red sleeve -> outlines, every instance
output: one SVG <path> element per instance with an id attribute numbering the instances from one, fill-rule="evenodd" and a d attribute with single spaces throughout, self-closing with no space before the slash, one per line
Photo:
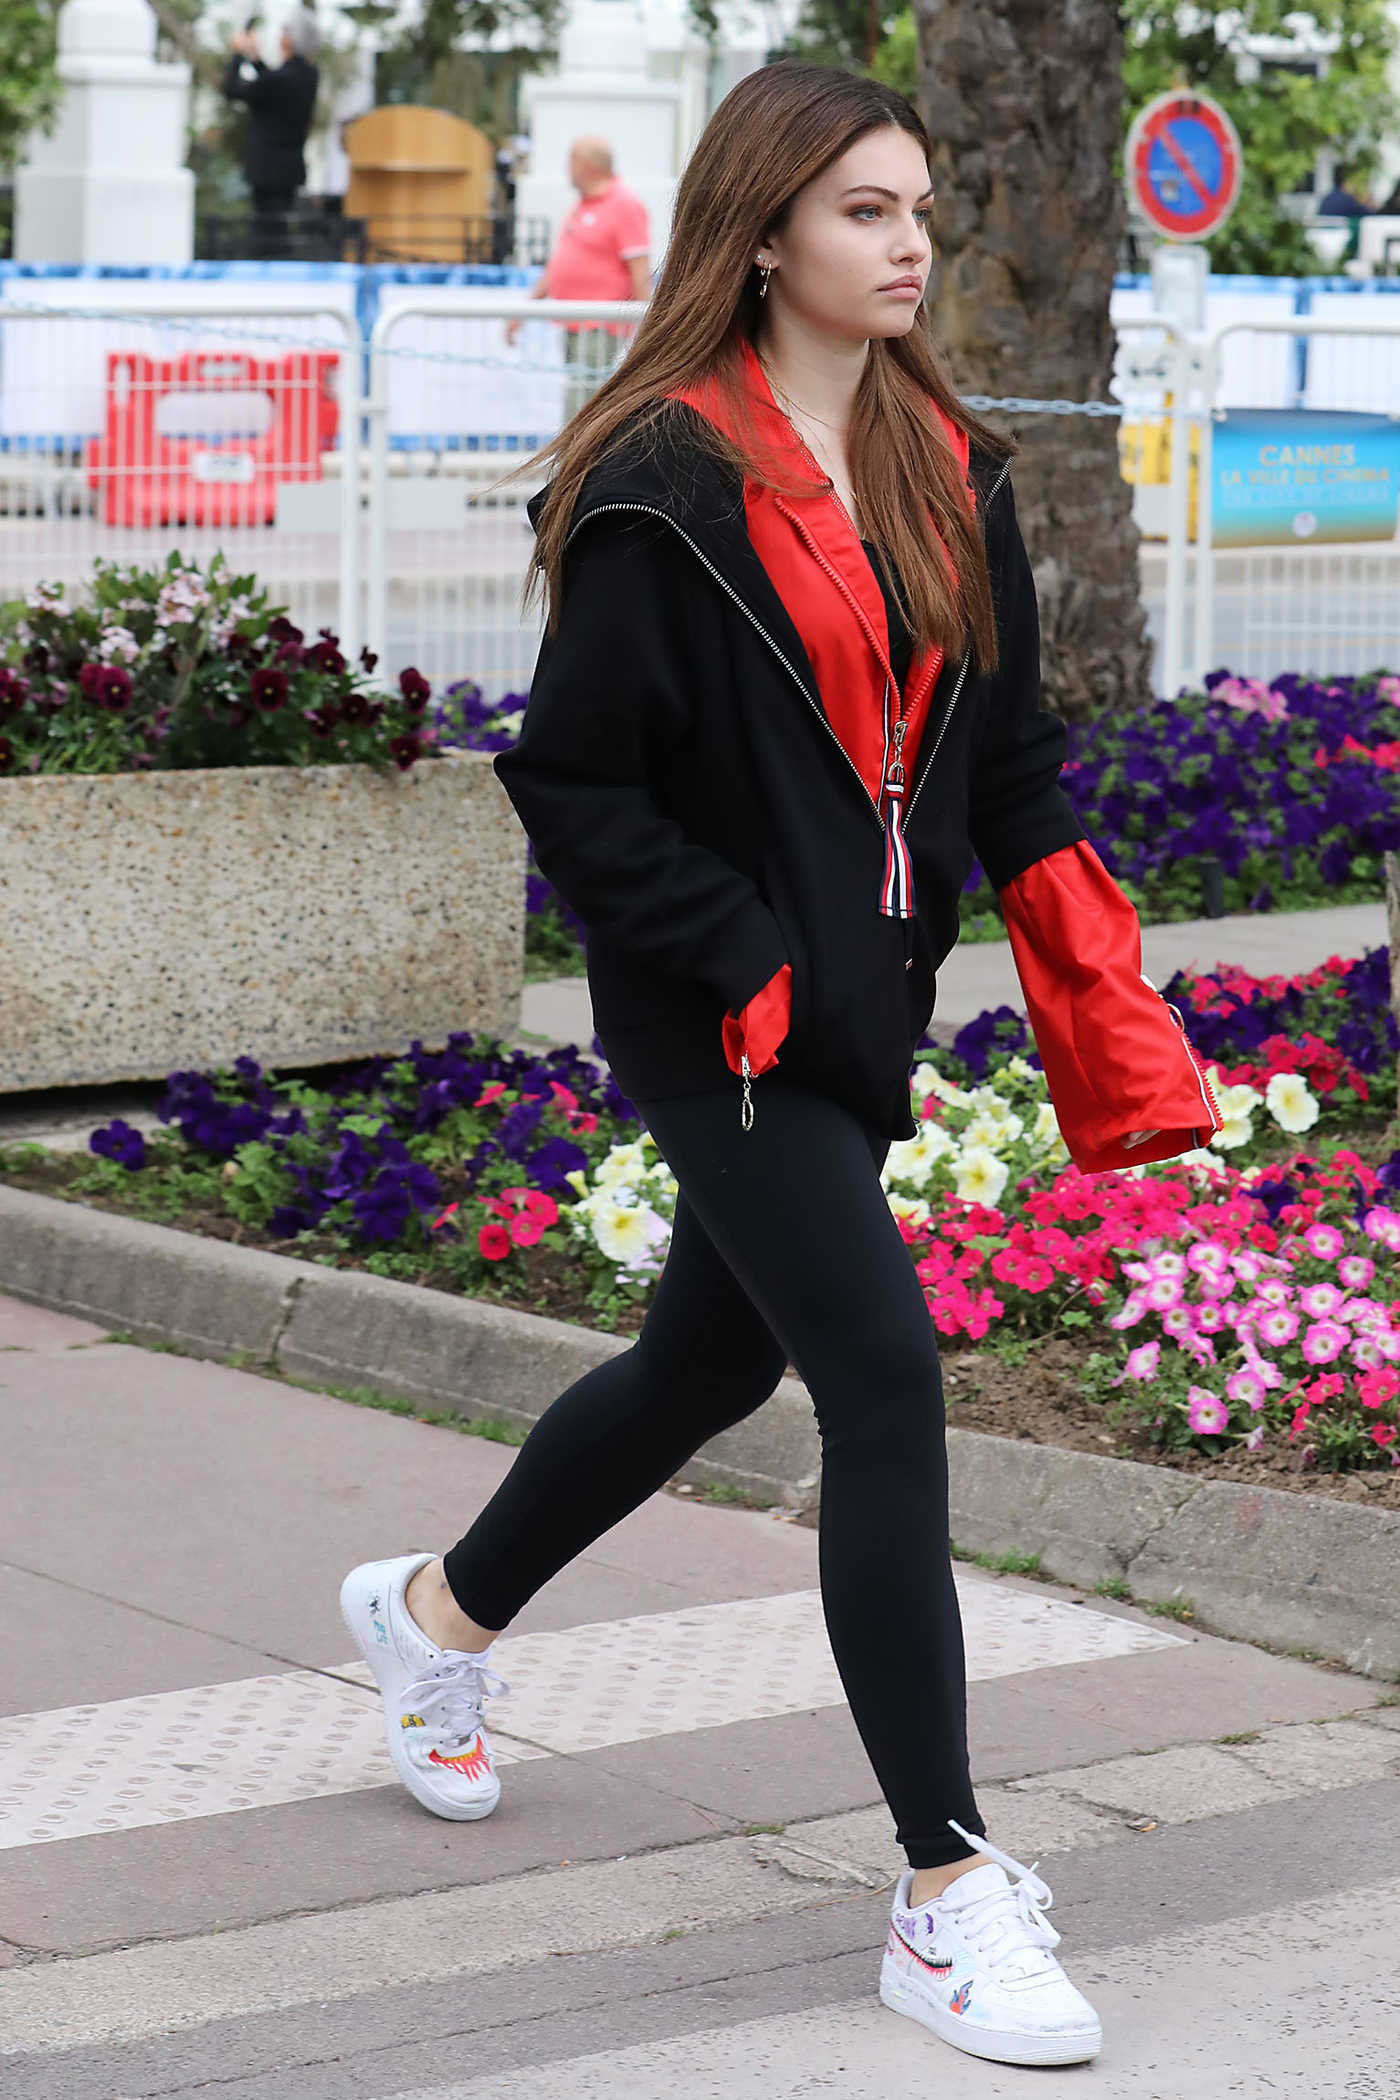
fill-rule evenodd
<path id="1" fill-rule="evenodd" d="M 726 1013 L 722 1023 L 722 1041 L 729 1068 L 737 1074 L 741 1072 L 741 1056 L 747 1053 L 751 1076 L 757 1076 L 778 1064 L 776 1051 L 788 1032 L 791 1012 L 791 964 L 785 962 L 774 975 L 742 1009 L 737 1017 Z"/>
<path id="2" fill-rule="evenodd" d="M 1142 974 L 1140 932 L 1136 910 L 1084 839 L 1035 861 L 1001 890 L 1000 898 L 1028 1013 L 1063 1139 L 1074 1163 L 1087 1172 L 1171 1158 L 1205 1143 L 1222 1126 L 1217 1104 L 1179 1015 Z M 1131 1146 L 1125 1140 L 1141 1132 L 1153 1133 L 1147 1141 Z"/>

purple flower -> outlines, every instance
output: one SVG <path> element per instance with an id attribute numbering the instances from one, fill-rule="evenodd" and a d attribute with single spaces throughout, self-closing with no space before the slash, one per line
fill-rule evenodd
<path id="1" fill-rule="evenodd" d="M 147 1157 L 144 1135 L 118 1118 L 91 1133 L 88 1147 L 96 1155 L 110 1159 L 129 1171 L 139 1170 L 146 1165 Z"/>
<path id="2" fill-rule="evenodd" d="M 303 631 L 283 615 L 279 614 L 273 617 L 267 630 L 269 638 L 276 644 L 289 644 L 299 646 L 304 640 Z"/>
<path id="3" fill-rule="evenodd" d="M 407 667 L 399 675 L 400 694 L 412 713 L 420 713 L 431 696 L 431 685 L 416 668 Z"/>
<path id="4" fill-rule="evenodd" d="M 389 739 L 388 747 L 389 753 L 399 770 L 406 771 L 421 757 L 424 747 L 421 739 L 416 734 L 406 733 Z"/>
<path id="5" fill-rule="evenodd" d="M 287 701 L 289 686 L 286 673 L 278 667 L 266 666 L 253 671 L 250 682 L 250 696 L 256 710 L 269 714 L 277 712 Z"/>

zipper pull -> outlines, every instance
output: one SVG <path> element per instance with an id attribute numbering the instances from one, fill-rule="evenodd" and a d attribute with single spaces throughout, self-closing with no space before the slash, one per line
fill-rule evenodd
<path id="1" fill-rule="evenodd" d="M 741 1128 L 746 1132 L 751 1130 L 753 1123 L 753 1109 L 751 1089 L 751 1069 L 747 1053 L 741 1053 L 742 1092 L 741 1111 Z"/>
<path id="2" fill-rule="evenodd" d="M 902 759 L 902 749 L 908 723 L 901 717 L 894 722 L 892 731 L 895 748 L 895 755 L 886 775 L 886 786 L 902 789 L 905 783 L 905 775 Z"/>

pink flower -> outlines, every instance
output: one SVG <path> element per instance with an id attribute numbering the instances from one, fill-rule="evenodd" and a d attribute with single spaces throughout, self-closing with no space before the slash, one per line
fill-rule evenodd
<path id="1" fill-rule="evenodd" d="M 1395 1396 L 1400 1389 L 1400 1374 L 1392 1367 L 1368 1369 L 1355 1375 L 1354 1383 L 1363 1406 L 1368 1409 L 1378 1409 Z"/>
<path id="2" fill-rule="evenodd" d="M 1394 1425 L 1378 1425 L 1372 1428 L 1370 1434 L 1373 1441 L 1382 1448 L 1389 1446 L 1395 1439 L 1398 1431 Z"/>
<path id="3" fill-rule="evenodd" d="M 1266 1383 L 1256 1370 L 1242 1368 L 1231 1375 L 1227 1381 L 1226 1390 L 1231 1401 L 1247 1403 L 1255 1412 L 1264 1406 L 1266 1397 Z"/>
<path id="4" fill-rule="evenodd" d="M 1337 1272 L 1340 1281 L 1348 1290 L 1361 1290 L 1370 1284 L 1375 1274 L 1375 1263 L 1365 1255 L 1351 1254 L 1338 1261 Z"/>
<path id="5" fill-rule="evenodd" d="M 1308 1228 L 1303 1237 L 1310 1252 L 1318 1259 L 1332 1262 L 1342 1253 L 1345 1243 L 1342 1233 L 1334 1226 L 1320 1222 Z"/>
<path id="6" fill-rule="evenodd" d="M 1393 1211 L 1382 1206 L 1376 1206 L 1366 1211 L 1361 1225 L 1367 1235 L 1394 1251 L 1400 1247 L 1400 1217 Z"/>
<path id="7" fill-rule="evenodd" d="M 1244 1448 L 1252 1452 L 1260 1449 L 1264 1441 L 1265 1433 L 1265 1425 L 1259 1422 L 1248 1434 L 1244 1439 Z"/>
<path id="8" fill-rule="evenodd" d="M 1229 1426 L 1229 1410 L 1225 1403 L 1207 1389 L 1192 1385 L 1188 1392 L 1188 1425 L 1195 1435 L 1218 1435 Z"/>
<path id="9" fill-rule="evenodd" d="M 1230 1324 L 1229 1316 L 1219 1303 L 1211 1300 L 1206 1300 L 1194 1309 L 1194 1330 L 1199 1334 L 1212 1334 L 1217 1333 Z"/>
<path id="10" fill-rule="evenodd" d="M 1299 1327 L 1299 1316 L 1289 1308 L 1277 1308 L 1262 1315 L 1256 1323 L 1259 1336 L 1271 1346 L 1278 1347 L 1285 1345 L 1296 1337 Z"/>
<path id="11" fill-rule="evenodd" d="M 1113 1315 L 1108 1323 L 1112 1329 L 1121 1331 L 1136 1325 L 1141 1321 L 1147 1309 L 1146 1295 L 1141 1291 L 1133 1291 L 1128 1296 L 1119 1312 Z"/>
<path id="12" fill-rule="evenodd" d="M 1222 1273 L 1229 1267 L 1229 1256 L 1226 1250 L 1215 1241 L 1194 1244 L 1186 1252 L 1185 1259 L 1186 1265 L 1198 1274 L 1210 1272 Z"/>
<path id="13" fill-rule="evenodd" d="M 1377 1369 L 1384 1361 L 1382 1354 L 1373 1337 L 1366 1335 L 1359 1335 L 1353 1338 L 1350 1350 L 1352 1361 L 1367 1369 Z"/>
<path id="14" fill-rule="evenodd" d="M 1302 1353 L 1306 1361 L 1312 1364 L 1322 1364 L 1334 1361 L 1348 1346 L 1350 1339 L 1349 1330 L 1338 1321 L 1321 1320 L 1308 1328 L 1301 1345 Z"/>
<path id="15" fill-rule="evenodd" d="M 1129 1353 L 1125 1363 L 1123 1375 L 1136 1381 L 1146 1381 L 1156 1376 L 1159 1366 L 1161 1344 L 1157 1340 L 1152 1340 L 1141 1345 Z"/>
<path id="16" fill-rule="evenodd" d="M 1332 1284 L 1318 1284 L 1300 1292 L 1298 1301 L 1303 1311 L 1311 1321 L 1325 1320 L 1338 1313 L 1344 1302 L 1344 1294 Z"/>
<path id="17" fill-rule="evenodd" d="M 1179 1304 L 1183 1296 L 1183 1286 L 1177 1278 L 1169 1276 L 1156 1276 L 1140 1294 L 1148 1306 L 1157 1311 L 1165 1312 Z"/>
<path id="18" fill-rule="evenodd" d="M 1263 1271 L 1263 1258 L 1251 1250 L 1238 1250 L 1230 1256 L 1230 1262 L 1235 1275 L 1243 1281 L 1255 1282 Z"/>
<path id="19" fill-rule="evenodd" d="M 1169 1310 L 1163 1315 L 1162 1324 L 1164 1331 L 1179 1342 L 1194 1333 L 1194 1319 L 1192 1310 L 1181 1304 Z"/>

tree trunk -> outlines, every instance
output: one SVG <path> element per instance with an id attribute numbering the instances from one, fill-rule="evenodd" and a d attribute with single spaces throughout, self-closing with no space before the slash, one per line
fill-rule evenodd
<path id="1" fill-rule="evenodd" d="M 961 392 L 1106 401 L 1115 351 L 1108 307 L 1126 206 L 1112 169 L 1121 124 L 1121 30 L 1112 0 L 913 0 L 918 34 L 919 101 L 934 142 L 933 327 Z M 1151 695 L 1151 656 L 1140 599 L 1137 532 L 1118 462 L 1116 418 L 1040 413 L 988 417 L 1023 442 L 1014 472 L 1017 508 L 1038 584 L 1045 700 L 1072 720 L 1138 705 Z"/>

